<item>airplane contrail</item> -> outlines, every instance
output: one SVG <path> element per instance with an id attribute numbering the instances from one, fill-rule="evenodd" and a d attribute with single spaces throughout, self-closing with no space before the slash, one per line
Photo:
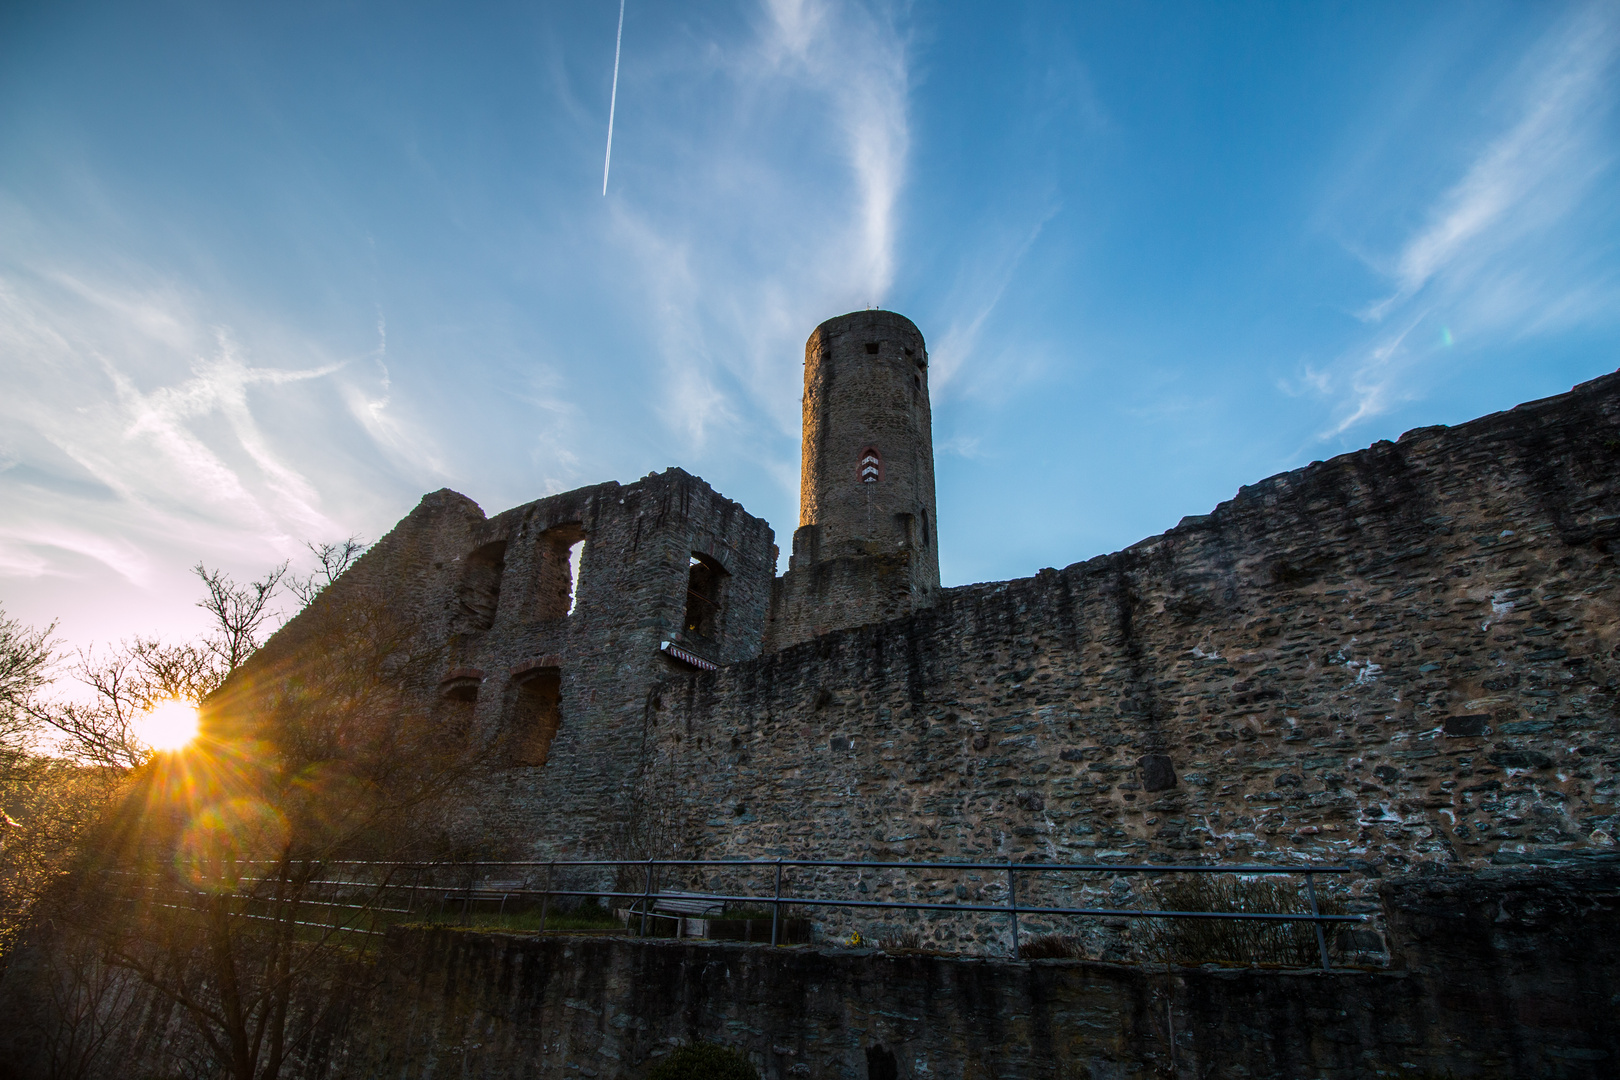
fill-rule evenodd
<path id="1" fill-rule="evenodd" d="M 603 197 L 606 195 L 611 158 L 614 113 L 616 106 L 616 95 L 625 5 L 625 0 L 620 0 L 620 8 L 615 50 L 615 58 L 610 105 L 610 110 L 605 160 L 604 164 Z"/>

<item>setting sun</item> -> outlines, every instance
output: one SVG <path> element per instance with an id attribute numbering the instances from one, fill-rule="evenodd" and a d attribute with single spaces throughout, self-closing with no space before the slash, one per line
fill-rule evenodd
<path id="1" fill-rule="evenodd" d="M 199 721 L 197 708 L 189 702 L 178 699 L 170 699 L 159 703 L 137 720 L 137 736 L 154 750 L 169 751 L 181 749 L 197 735 Z"/>

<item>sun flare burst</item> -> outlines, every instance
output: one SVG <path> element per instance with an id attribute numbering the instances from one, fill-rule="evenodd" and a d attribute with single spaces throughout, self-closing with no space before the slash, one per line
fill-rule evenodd
<path id="1" fill-rule="evenodd" d="M 155 705 L 137 720 L 137 736 L 155 751 L 174 751 L 185 747 L 198 733 L 199 720 L 196 706 L 186 701 L 178 699 L 169 699 Z"/>

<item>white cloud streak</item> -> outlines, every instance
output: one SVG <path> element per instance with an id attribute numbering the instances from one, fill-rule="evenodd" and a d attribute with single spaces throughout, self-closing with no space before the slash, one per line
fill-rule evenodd
<path id="1" fill-rule="evenodd" d="M 1001 301 L 1019 266 L 1038 239 L 1047 224 L 1061 208 L 1052 203 L 1021 236 L 1008 237 L 1016 243 L 1000 243 L 1000 258 L 987 258 L 969 267 L 980 276 L 958 292 L 973 297 L 969 318 L 949 325 L 937 344 L 930 349 L 930 390 L 937 395 L 957 381 L 968 357 L 977 355 L 979 339 L 984 325 Z M 980 363 L 976 383 L 987 383 L 1005 387 L 1009 382 L 1004 371 Z"/>
<path id="2" fill-rule="evenodd" d="M 897 198 L 903 184 L 910 143 L 908 110 L 909 76 L 906 41 L 889 12 L 853 4 L 836 4 L 811 0 L 765 0 L 772 32 L 765 42 L 765 55 L 778 61 L 784 73 L 796 74 L 832 103 L 832 120 L 842 132 L 846 157 L 854 176 L 858 210 L 851 244 L 855 264 L 848 269 L 857 288 L 867 292 L 870 304 L 881 304 L 893 282 Z"/>
<path id="3" fill-rule="evenodd" d="M 1485 148 L 1460 182 L 1447 192 L 1431 215 L 1431 223 L 1403 246 L 1396 268 L 1397 291 L 1370 307 L 1366 316 L 1376 320 L 1413 295 L 1468 253 L 1471 246 L 1500 244 L 1503 233 L 1519 234 L 1553 214 L 1593 176 L 1597 163 L 1592 156 L 1590 121 L 1611 89 L 1608 78 L 1616 44 L 1615 7 L 1604 3 L 1582 11 L 1532 53 L 1533 74 L 1517 122 Z"/>
<path id="4" fill-rule="evenodd" d="M 653 335 L 666 367 L 662 417 L 688 453 L 700 451 L 714 429 L 739 429 L 747 415 L 766 414 L 780 434 L 797 433 L 799 363 L 806 330 L 829 316 L 884 302 L 895 281 L 900 201 L 910 153 L 908 44 L 887 8 L 837 0 L 763 0 L 752 38 L 713 43 L 706 71 L 676 64 L 666 96 L 717 80 L 726 87 L 715 108 L 700 111 L 715 127 L 671 134 L 656 189 L 638 189 L 623 168 L 612 211 L 618 238 L 632 256 L 657 326 Z M 637 96 L 659 94 L 659 88 L 641 86 Z M 626 79 L 636 69 L 627 58 Z"/>
<path id="5" fill-rule="evenodd" d="M 340 360 L 276 366 L 249 361 L 247 348 L 226 329 L 208 325 L 175 286 L 135 287 L 16 268 L 0 274 L 0 354 L 7 360 L 0 402 L 0 494 L 9 506 L 0 530 L 0 577 L 14 581 L 95 576 L 98 565 L 147 598 L 156 622 L 171 622 L 191 605 L 171 601 L 184 568 L 199 560 L 257 571 L 279 559 L 301 555 L 303 541 L 367 531 L 348 503 L 329 511 L 331 493 L 354 487 L 357 476 L 330 476 L 320 465 L 355 470 L 342 449 L 345 436 L 309 414 L 342 415 L 339 398 L 370 421 L 361 425 L 381 445 L 414 441 L 387 412 L 386 370 L 380 398 Z M 84 623 L 107 625 L 103 615 L 60 610 Z M 385 332 L 379 320 L 376 362 L 381 365 Z"/>
<path id="6" fill-rule="evenodd" d="M 1408 383 L 1413 368 L 1440 345 L 1419 346 L 1421 327 L 1449 346 L 1453 332 L 1517 336 L 1603 311 L 1613 293 L 1571 280 L 1558 230 L 1590 203 L 1602 177 L 1611 172 L 1616 153 L 1603 122 L 1615 100 L 1614 65 L 1620 42 L 1620 6 L 1593 2 L 1556 25 L 1529 52 L 1507 89 L 1513 119 L 1476 154 L 1464 173 L 1430 208 L 1425 224 L 1406 239 L 1386 269 L 1394 290 L 1361 311 L 1362 320 L 1382 328 L 1335 364 L 1336 378 L 1312 372 L 1313 384 L 1328 382 L 1342 399 L 1341 415 L 1321 437 L 1330 439 L 1410 398 L 1416 392 Z"/>

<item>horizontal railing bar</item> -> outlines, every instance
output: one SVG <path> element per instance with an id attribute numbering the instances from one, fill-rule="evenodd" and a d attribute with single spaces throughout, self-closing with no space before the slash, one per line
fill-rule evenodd
<path id="1" fill-rule="evenodd" d="M 1366 915 L 1325 915 L 1230 912 L 1181 912 L 1133 909 L 1069 908 L 1038 908 L 1019 905 L 1019 915 L 1082 915 L 1137 918 L 1210 918 L 1307 922 L 1342 922 L 1367 921 Z M 1006 905 L 982 904 L 952 904 L 900 901 L 833 900 L 783 896 L 780 901 L 783 906 L 887 908 L 973 912 L 1007 913 Z M 609 897 L 635 900 L 647 898 L 649 894 L 638 892 L 575 890 L 550 890 L 550 896 Z M 682 898 L 758 904 L 775 904 L 776 898 L 735 895 L 685 893 Z M 648 911 L 649 916 L 659 916 L 658 912 Z M 665 914 L 664 918 L 686 917 Z M 543 890 L 535 890 L 536 895 L 543 895 Z M 654 899 L 660 894 L 650 894 Z"/>
<path id="2" fill-rule="evenodd" d="M 730 867 L 825 867 L 893 869 L 989 870 L 1003 873 L 1011 866 L 1014 871 L 1055 871 L 1094 872 L 1288 874 L 1313 873 L 1361 873 L 1360 869 L 1350 866 L 1309 864 L 1293 866 L 1263 865 L 1207 865 L 1080 863 L 1072 864 L 919 862 L 884 862 L 841 860 L 796 860 L 792 859 L 718 860 L 643 859 L 639 860 L 493 860 L 450 863 L 386 863 L 357 860 L 318 860 L 333 865 L 371 865 L 421 869 L 450 870 L 473 867 L 566 867 L 570 866 L 633 867 L 707 866 Z M 243 860 L 248 865 L 263 860 Z"/>
<path id="3" fill-rule="evenodd" d="M 323 867 L 354 874 L 372 866 L 385 872 L 372 881 L 339 880 L 322 877 L 289 884 L 300 892 L 296 898 L 254 894 L 251 890 L 276 885 L 276 875 L 240 878 L 231 894 L 242 901 L 275 904 L 309 904 L 325 908 L 419 916 L 431 922 L 442 919 L 446 902 L 483 902 L 514 899 L 570 897 L 625 901 L 632 911 L 663 894 L 613 889 L 568 889 L 531 887 L 522 879 L 516 888 L 492 888 L 490 880 L 474 881 L 472 874 L 546 869 L 549 875 L 571 868 L 656 869 L 707 868 L 742 870 L 801 868 L 838 870 L 952 873 L 978 872 L 1011 874 L 1173 874 L 1296 875 L 1360 873 L 1357 867 L 1338 865 L 1188 865 L 1129 863 L 916 862 L 781 858 L 777 859 L 582 859 L 396 863 L 371 860 L 241 860 L 237 867 L 295 866 L 318 874 Z M 811 896 L 764 896 L 682 892 L 682 899 L 772 908 L 778 904 L 808 908 L 946 912 L 1003 915 L 1015 909 L 1009 904 L 819 898 Z M 1018 914 L 1027 918 L 1068 917 L 1140 919 L 1212 919 L 1319 924 L 1367 922 L 1366 914 L 1325 915 L 1238 911 L 1195 911 L 1086 907 L 1018 907 Z M 408 896 L 442 894 L 439 913 L 381 906 L 389 890 L 408 890 Z M 334 929 L 321 924 L 233 910 L 232 915 L 258 920 Z M 347 902 L 336 899 L 345 890 L 372 893 L 373 902 Z M 144 887 L 145 891 L 217 896 L 202 890 Z M 842 888 L 837 879 L 805 885 Z M 324 891 L 335 899 L 321 900 L 305 890 Z M 380 935 L 380 931 L 341 927 L 349 932 Z M 107 870 L 110 875 L 141 877 L 130 871 Z M 1073 885 L 1048 882 L 1048 888 L 1071 889 Z M 643 914 L 672 918 L 686 917 L 650 911 Z"/>
<path id="4" fill-rule="evenodd" d="M 1239 912 L 1201 912 L 1137 909 L 1020 907 L 1019 915 L 1070 915 L 1100 917 L 1221 919 L 1326 923 L 1368 921 L 1367 915 L 1323 915 Z M 1006 913 L 1006 905 L 937 903 L 908 901 L 886 901 L 821 899 L 796 896 L 780 900 L 786 906 L 864 908 L 996 913 Z M 647 894 L 635 891 L 555 890 L 526 890 L 531 895 L 571 896 L 597 898 L 645 899 Z M 725 894 L 688 894 L 682 898 L 766 905 L 775 902 L 775 898 Z M 395 913 L 414 914 L 409 910 L 339 904 L 304 898 L 298 903 Z M 664 915 L 671 918 L 686 916 Z"/>
<path id="5" fill-rule="evenodd" d="M 387 936 L 385 931 L 364 930 L 357 927 L 308 922 L 297 920 L 290 920 L 291 925 L 311 927 L 336 933 L 345 932 L 366 934 L 376 936 Z M 287 921 L 272 917 L 239 912 L 227 912 L 232 917 L 282 923 Z M 170 904 L 161 904 L 157 906 L 173 910 L 195 910 L 197 909 Z"/>
<path id="6" fill-rule="evenodd" d="M 362 929 L 358 927 L 343 925 L 335 925 L 297 920 L 291 920 L 292 925 L 311 927 L 329 931 L 334 934 L 339 933 L 357 933 L 378 936 L 386 936 L 386 932 Z M 279 923 L 285 921 L 273 917 L 241 912 L 230 912 L 233 917 L 275 922 Z"/>

